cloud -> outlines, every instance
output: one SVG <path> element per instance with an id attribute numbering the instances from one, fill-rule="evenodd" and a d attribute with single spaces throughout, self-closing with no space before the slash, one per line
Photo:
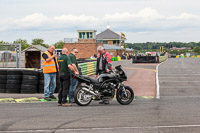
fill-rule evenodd
<path id="1" fill-rule="evenodd" d="M 108 22 L 111 23 L 111 28 L 117 29 L 125 31 L 129 31 L 132 30 L 133 32 L 140 31 L 146 32 L 147 31 L 172 30 L 176 30 L 186 28 L 200 28 L 200 15 L 185 13 L 175 16 L 168 16 L 161 14 L 156 10 L 151 8 L 145 8 L 135 13 L 127 12 L 123 12 L 111 14 L 105 14 L 104 17 L 91 16 L 82 14 L 83 15 L 62 14 L 64 15 L 50 17 L 45 15 L 41 13 L 35 13 L 25 16 L 21 18 L 7 18 L 0 22 L 0 31 L 13 30 L 54 30 L 65 29 L 75 27 L 82 29 L 98 29 L 104 25 Z"/>

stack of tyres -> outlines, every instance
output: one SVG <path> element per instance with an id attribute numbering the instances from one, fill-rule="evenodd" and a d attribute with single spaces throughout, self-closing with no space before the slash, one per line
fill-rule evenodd
<path id="1" fill-rule="evenodd" d="M 38 81 L 38 71 L 30 70 L 24 70 L 23 73 L 23 75 L 21 89 L 21 93 L 37 93 Z"/>
<path id="2" fill-rule="evenodd" d="M 39 74 L 39 82 L 38 89 L 38 93 L 44 93 L 44 75 L 42 71 L 40 71 Z"/>
<path id="3" fill-rule="evenodd" d="M 0 72 L 0 93 L 5 93 L 6 91 L 7 77 L 7 70 L 5 70 L 1 69 Z"/>
<path id="4" fill-rule="evenodd" d="M 7 70 L 7 82 L 6 89 L 6 93 L 20 93 L 21 91 L 21 84 L 22 74 L 22 70 L 18 69 L 14 69 L 16 70 Z"/>

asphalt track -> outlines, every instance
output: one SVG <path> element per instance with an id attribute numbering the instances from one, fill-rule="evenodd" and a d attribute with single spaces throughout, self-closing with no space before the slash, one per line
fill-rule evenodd
<path id="1" fill-rule="evenodd" d="M 55 102 L 45 103 L 4 103 L 0 104 L 0 133 L 28 133 L 32 132 L 47 133 L 95 133 L 122 133 L 120 132 L 129 133 L 200 133 L 200 63 L 200 59 L 183 59 L 179 59 L 167 59 L 169 60 L 159 66 L 160 95 L 160 99 L 136 100 L 131 104 L 127 106 L 120 105 L 116 101 L 112 101 L 109 105 L 100 105 L 96 102 L 94 102 L 89 106 L 85 107 L 81 107 L 74 104 L 72 107 L 58 107 Z"/>

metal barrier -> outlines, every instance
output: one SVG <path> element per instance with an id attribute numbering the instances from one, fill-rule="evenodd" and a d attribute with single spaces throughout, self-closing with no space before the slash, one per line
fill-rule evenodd
<path id="1" fill-rule="evenodd" d="M 183 56 L 179 55 L 181 56 L 177 55 L 176 58 L 200 58 L 200 55 L 197 55 L 187 56 L 185 55 Z"/>
<path id="2" fill-rule="evenodd" d="M 0 44 L 0 68 L 21 68 L 21 44 Z"/>
<path id="3" fill-rule="evenodd" d="M 132 63 L 159 63 L 159 56 L 133 56 L 132 61 Z"/>
<path id="4" fill-rule="evenodd" d="M 94 75 L 96 72 L 96 61 L 93 62 L 83 63 L 78 64 L 80 65 L 79 66 L 81 69 L 82 75 Z"/>

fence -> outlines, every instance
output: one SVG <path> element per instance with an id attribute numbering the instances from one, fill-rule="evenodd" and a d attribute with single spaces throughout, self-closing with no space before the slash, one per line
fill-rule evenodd
<path id="1" fill-rule="evenodd" d="M 21 44 L 0 44 L 0 68 L 21 68 Z"/>

